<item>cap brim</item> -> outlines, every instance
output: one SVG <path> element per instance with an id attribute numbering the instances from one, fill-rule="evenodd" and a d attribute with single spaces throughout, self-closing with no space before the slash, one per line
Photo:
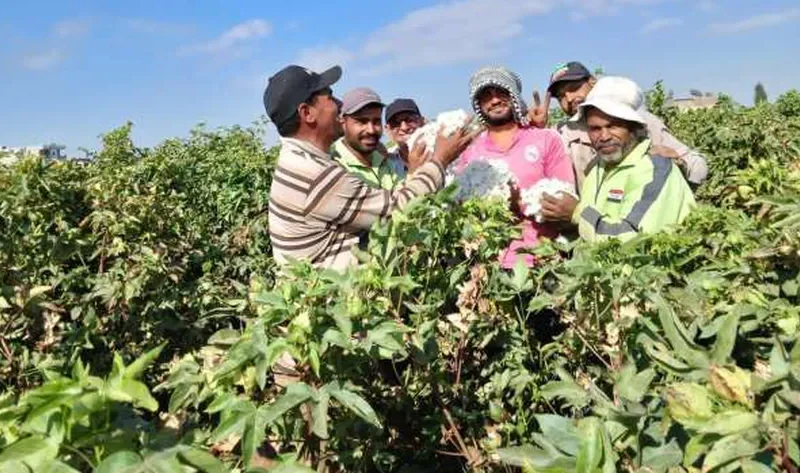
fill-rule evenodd
<path id="1" fill-rule="evenodd" d="M 554 81 L 549 85 L 547 91 L 554 95 L 553 89 L 557 86 L 563 83 L 589 79 L 592 75 L 580 74 L 574 74 L 570 75 L 566 75 L 559 78 Z"/>
<path id="2" fill-rule="evenodd" d="M 411 113 L 420 114 L 419 109 L 411 106 L 401 107 L 392 110 L 391 113 L 386 116 L 386 122 L 390 121 L 393 117 L 401 113 Z"/>
<path id="3" fill-rule="evenodd" d="M 371 100 L 365 100 L 365 101 L 355 104 L 346 110 L 342 109 L 342 115 L 348 115 L 356 113 L 364 108 L 369 105 L 376 105 L 382 107 L 382 109 L 386 105 L 379 101 Z"/>
<path id="4" fill-rule="evenodd" d="M 647 125 L 646 121 L 640 113 L 632 108 L 612 100 L 597 98 L 585 102 L 580 105 L 577 112 L 570 120 L 574 122 L 581 121 L 584 117 L 586 107 L 594 107 L 606 114 L 613 117 L 627 121 Z"/>
<path id="5" fill-rule="evenodd" d="M 321 73 L 319 75 L 318 83 L 312 92 L 317 92 L 326 88 L 330 87 L 334 84 L 341 78 L 342 74 L 342 69 L 340 66 L 336 65 Z"/>

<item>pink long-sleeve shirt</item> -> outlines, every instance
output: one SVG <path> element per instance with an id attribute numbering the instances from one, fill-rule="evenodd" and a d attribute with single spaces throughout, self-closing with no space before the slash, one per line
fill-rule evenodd
<path id="1" fill-rule="evenodd" d="M 488 132 L 481 133 L 459 158 L 456 165 L 456 171 L 460 173 L 472 160 L 483 159 L 494 159 L 504 161 L 516 179 L 520 190 L 527 189 L 543 178 L 557 179 L 574 185 L 575 180 L 572 162 L 558 133 L 554 130 L 526 127 L 518 129 L 509 148 L 502 150 L 495 144 Z M 514 240 L 501 256 L 501 262 L 504 268 L 513 268 L 520 256 L 528 267 L 535 264 L 535 258 L 529 254 L 518 254 L 518 250 L 532 248 L 537 244 L 540 236 L 556 239 L 558 232 L 552 223 L 539 223 L 526 219 L 522 222 L 522 239 Z"/>

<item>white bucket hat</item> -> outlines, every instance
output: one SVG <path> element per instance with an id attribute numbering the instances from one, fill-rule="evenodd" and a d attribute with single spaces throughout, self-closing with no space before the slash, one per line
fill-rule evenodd
<path id="1" fill-rule="evenodd" d="M 641 88 L 633 81 L 625 77 L 605 76 L 599 79 L 583 103 L 579 105 L 577 113 L 572 117 L 570 121 L 581 121 L 584 117 L 584 110 L 588 107 L 595 107 L 610 116 L 627 121 L 646 125 L 646 121 L 640 112 L 644 105 L 644 94 Z"/>

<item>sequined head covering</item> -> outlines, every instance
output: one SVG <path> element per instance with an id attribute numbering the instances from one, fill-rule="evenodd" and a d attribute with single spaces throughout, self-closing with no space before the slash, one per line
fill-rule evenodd
<path id="1" fill-rule="evenodd" d="M 473 109 L 483 124 L 487 124 L 486 119 L 479 106 L 477 97 L 484 88 L 492 86 L 500 88 L 507 91 L 511 98 L 513 113 L 516 122 L 524 126 L 529 124 L 527 116 L 527 106 L 522 97 L 522 83 L 520 77 L 515 73 L 504 67 L 484 67 L 475 72 L 470 80 L 470 95 Z"/>

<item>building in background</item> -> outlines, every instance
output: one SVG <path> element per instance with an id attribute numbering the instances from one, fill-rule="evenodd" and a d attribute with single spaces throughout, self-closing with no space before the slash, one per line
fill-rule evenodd
<path id="1" fill-rule="evenodd" d="M 665 105 L 675 107 L 680 111 L 706 109 L 714 107 L 718 101 L 717 95 L 711 95 L 708 94 L 704 95 L 699 95 L 682 98 L 668 98 Z"/>
<path id="2" fill-rule="evenodd" d="M 52 143 L 39 146 L 29 146 L 17 147 L 0 145 L 0 163 L 7 165 L 25 157 L 32 156 L 40 156 L 47 161 L 61 160 L 65 160 L 69 159 L 65 152 L 66 146 Z"/>

